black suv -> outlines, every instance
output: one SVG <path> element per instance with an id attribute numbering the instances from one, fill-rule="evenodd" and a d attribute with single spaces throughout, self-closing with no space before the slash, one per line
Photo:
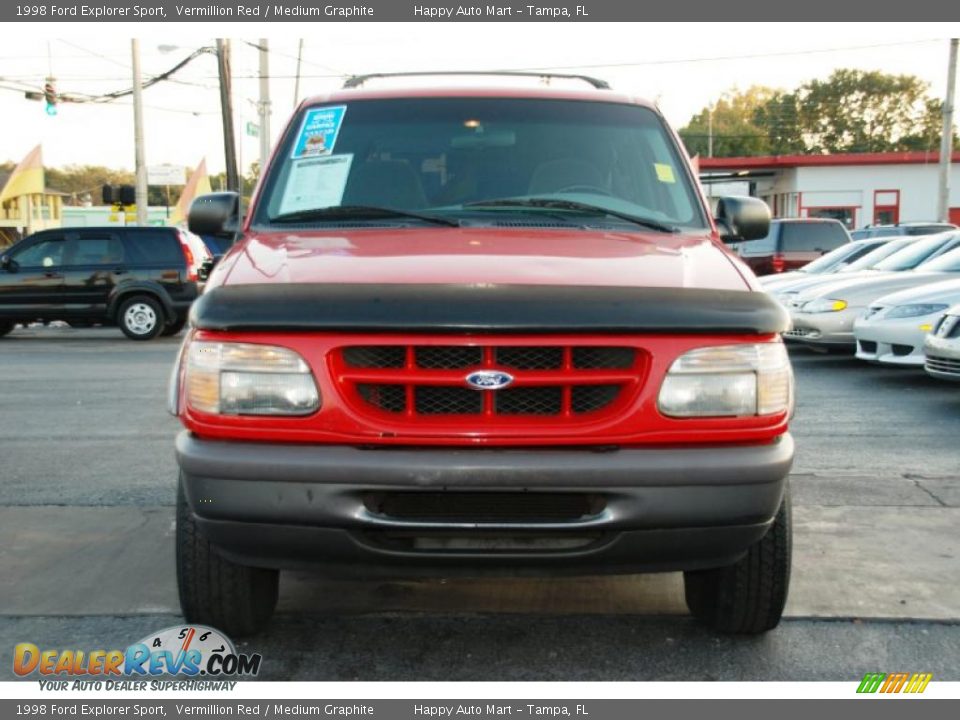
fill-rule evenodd
<path id="1" fill-rule="evenodd" d="M 65 228 L 37 232 L 9 248 L 0 258 L 0 336 L 9 333 L 17 323 L 62 320 L 74 325 L 115 324 L 132 340 L 148 340 L 158 336 L 175 334 L 184 326 L 190 306 L 200 292 L 198 275 L 202 266 L 211 256 L 199 237 L 175 228 L 157 227 L 103 227 L 99 228 Z"/>

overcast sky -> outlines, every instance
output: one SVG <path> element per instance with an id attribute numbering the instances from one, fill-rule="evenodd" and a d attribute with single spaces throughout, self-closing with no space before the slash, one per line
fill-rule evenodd
<path id="1" fill-rule="evenodd" d="M 305 35 L 301 95 L 338 87 L 341 75 L 376 71 L 511 68 L 570 68 L 606 79 L 618 90 L 658 100 L 669 120 L 677 126 L 729 88 L 759 84 L 790 89 L 808 78 L 826 76 L 836 67 L 851 67 L 917 75 L 930 82 L 933 93 L 941 97 L 946 89 L 947 38 L 960 32 L 960 23 L 914 24 L 645 24 L 421 23 L 383 24 L 306 23 L 269 25 L 273 134 L 275 138 L 292 109 L 298 40 Z M 90 24 L 17 25 L 0 46 L 0 87 L 42 87 L 44 77 L 52 73 L 61 92 L 95 94 L 130 88 L 130 37 L 139 35 L 144 78 L 167 70 L 197 47 L 213 44 L 216 35 L 233 37 L 237 128 L 255 118 L 257 59 L 255 24 Z M 133 113 L 129 98 L 106 104 L 61 105 L 57 117 L 45 116 L 42 103 L 26 101 L 21 92 L 0 89 L 3 131 L 0 135 L 0 160 L 19 160 L 34 144 L 43 143 L 45 165 L 94 164 L 131 169 L 134 163 Z M 205 155 L 211 172 L 223 169 L 223 158 L 215 58 L 206 54 L 175 75 L 179 83 L 163 82 L 144 91 L 147 163 L 195 165 Z M 259 141 L 240 132 L 243 166 L 257 158 Z M 178 48 L 160 52 L 160 45 Z"/>

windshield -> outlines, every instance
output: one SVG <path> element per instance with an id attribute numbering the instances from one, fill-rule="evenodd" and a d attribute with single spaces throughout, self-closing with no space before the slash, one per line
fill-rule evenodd
<path id="1" fill-rule="evenodd" d="M 885 271 L 899 271 L 913 269 L 942 249 L 948 243 L 956 243 L 955 239 L 950 236 L 937 235 L 919 239 L 906 248 L 875 265 L 873 269 Z"/>
<path id="2" fill-rule="evenodd" d="M 815 274 L 824 273 L 846 262 L 848 263 L 855 259 L 865 255 L 878 245 L 871 243 L 857 243 L 853 242 L 842 245 L 799 269 L 807 273 Z"/>
<path id="3" fill-rule="evenodd" d="M 841 273 L 856 272 L 861 270 L 872 269 L 880 262 L 917 242 L 915 238 L 904 238 L 889 241 L 858 259 L 840 270 Z"/>
<path id="4" fill-rule="evenodd" d="M 279 149 L 254 216 L 255 224 L 367 222 L 423 223 L 440 218 L 472 223 L 501 222 L 507 217 L 583 226 L 584 222 L 624 225 L 632 216 L 672 227 L 705 230 L 709 227 L 680 151 L 658 115 L 648 108 L 625 104 L 557 100 L 486 98 L 373 99 L 304 109 L 293 122 Z M 561 200 L 551 203 L 512 202 L 487 205 L 489 201 Z M 619 213 L 621 218 L 603 214 L 603 210 Z"/>
<path id="5" fill-rule="evenodd" d="M 916 270 L 924 272 L 930 271 L 943 272 L 960 272 L 960 246 L 955 248 L 921 264 Z"/>

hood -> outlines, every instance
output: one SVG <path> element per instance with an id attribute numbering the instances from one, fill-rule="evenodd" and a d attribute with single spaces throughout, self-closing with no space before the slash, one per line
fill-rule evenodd
<path id="1" fill-rule="evenodd" d="M 866 306 L 880 297 L 898 291 L 925 286 L 942 281 L 958 278 L 958 273 L 905 271 L 907 272 L 891 273 L 875 279 L 863 279 L 821 287 L 816 292 L 802 293 L 802 300 L 807 301 L 817 298 L 829 298 L 845 300 L 852 307 Z"/>
<path id="2" fill-rule="evenodd" d="M 842 273 L 820 276 L 790 287 L 789 292 L 797 294 L 797 298 L 809 299 L 822 296 L 836 288 L 842 288 L 854 286 L 863 283 L 870 283 L 890 277 L 894 277 L 903 273 L 891 271 L 864 270 L 851 273 Z M 786 288 L 782 291 L 778 289 L 777 292 L 787 292 Z"/>
<path id="3" fill-rule="evenodd" d="M 960 302 L 960 278 L 937 282 L 894 292 L 878 298 L 870 303 L 872 305 L 890 307 L 911 304 L 944 304 L 951 305 Z"/>
<path id="4" fill-rule="evenodd" d="M 753 279 L 730 254 L 706 236 L 675 235 L 653 232 L 624 232 L 514 228 L 409 228 L 365 229 L 355 230 L 299 230 L 259 233 L 253 231 L 226 255 L 207 286 L 274 283 L 562 285 L 691 288 L 735 290 L 751 290 Z"/>

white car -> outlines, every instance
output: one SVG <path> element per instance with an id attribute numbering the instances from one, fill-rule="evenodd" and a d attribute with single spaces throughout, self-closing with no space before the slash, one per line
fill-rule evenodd
<path id="1" fill-rule="evenodd" d="M 925 340 L 925 348 L 926 360 L 925 369 L 928 374 L 939 379 L 955 381 L 960 381 L 960 304 L 948 309 Z"/>
<path id="2" fill-rule="evenodd" d="M 926 338 L 946 310 L 952 305 L 960 303 L 960 280 L 949 280 L 885 295 L 873 301 L 865 312 L 854 324 L 854 334 L 857 344 L 856 357 L 866 361 L 884 364 L 921 367 L 925 364 L 924 343 Z"/>

